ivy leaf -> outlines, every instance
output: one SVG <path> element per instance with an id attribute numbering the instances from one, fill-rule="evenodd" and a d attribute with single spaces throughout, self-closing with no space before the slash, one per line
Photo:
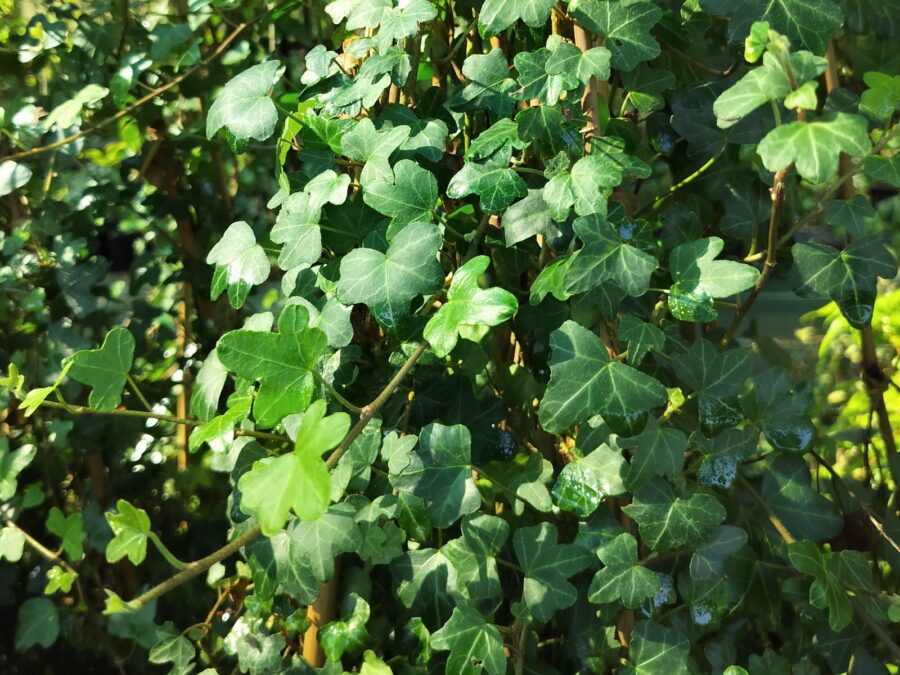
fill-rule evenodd
<path id="1" fill-rule="evenodd" d="M 523 150 L 528 144 L 519 137 L 518 126 L 513 120 L 504 118 L 499 120 L 472 140 L 464 156 L 467 161 L 485 160 L 495 156 L 510 157 L 514 150 Z"/>
<path id="2" fill-rule="evenodd" d="M 834 300 L 851 326 L 860 329 L 870 324 L 874 310 L 877 278 L 893 279 L 897 272 L 897 263 L 881 241 L 875 237 L 863 237 L 855 239 L 841 251 L 827 245 L 813 242 L 795 244 L 791 249 L 794 260 L 792 271 L 794 286 L 799 294 L 808 296 L 829 297 Z"/>
<path id="3" fill-rule="evenodd" d="M 633 490 L 647 483 L 656 476 L 666 476 L 674 481 L 681 476 L 684 463 L 684 454 L 688 446 L 688 439 L 680 430 L 670 427 L 662 427 L 654 420 L 648 420 L 647 425 L 642 433 L 630 439 L 620 441 L 624 446 L 636 445 L 636 450 L 632 455 L 625 483 Z"/>
<path id="4" fill-rule="evenodd" d="M 889 157 L 880 155 L 865 157 L 864 166 L 865 171 L 873 180 L 885 182 L 893 187 L 900 187 L 900 154 L 895 154 Z"/>
<path id="5" fill-rule="evenodd" d="M 561 471 L 552 492 L 559 507 L 580 517 L 586 517 L 593 513 L 605 497 L 623 494 L 626 490 L 623 481 L 627 468 L 627 463 L 621 454 L 613 451 L 607 445 L 602 445 L 584 457 L 568 463 Z"/>
<path id="6" fill-rule="evenodd" d="M 312 372 L 321 356 L 327 352 L 327 337 L 320 329 L 308 327 L 308 310 L 300 305 L 291 305 L 283 311 L 279 321 L 279 333 L 274 333 L 243 329 L 229 332 L 223 335 L 217 344 L 217 355 L 222 364 L 237 375 L 251 381 L 259 381 L 260 386 L 253 404 L 254 417 L 260 426 L 272 427 L 287 415 L 303 410 L 309 403 L 315 390 Z"/>
<path id="7" fill-rule="evenodd" d="M 867 131 L 867 123 L 865 117 L 844 113 L 837 113 L 809 122 L 792 122 L 772 129 L 758 145 L 757 150 L 766 168 L 771 171 L 782 169 L 794 163 L 799 174 L 805 179 L 813 183 L 821 183 L 834 176 L 837 172 L 840 153 L 844 152 L 852 157 L 860 157 L 872 151 Z"/>
<path id="8" fill-rule="evenodd" d="M 78 512 L 65 516 L 59 508 L 52 507 L 46 523 L 47 529 L 62 540 L 62 547 L 71 560 L 79 561 L 84 554 L 83 541 L 86 537 L 83 527 L 82 513 Z"/>
<path id="9" fill-rule="evenodd" d="M 30 179 L 32 175 L 32 171 L 27 165 L 17 163 L 11 160 L 0 162 L 0 197 L 8 195 L 26 184 Z"/>
<path id="10" fill-rule="evenodd" d="M 496 626 L 487 623 L 479 612 L 472 607 L 465 606 L 454 608 L 452 615 L 443 627 L 431 635 L 430 642 L 431 648 L 438 651 L 451 651 L 446 666 L 447 672 L 463 675 L 478 675 L 483 672 L 493 675 L 502 675 L 506 673 L 507 663 L 503 648 L 503 638 Z"/>
<path id="11" fill-rule="evenodd" d="M 511 247 L 536 235 L 541 235 L 546 239 L 555 239 L 561 235 L 560 230 L 553 224 L 552 211 L 541 196 L 541 190 L 529 189 L 526 197 L 508 207 L 502 217 L 502 225 L 506 247 Z"/>
<path id="12" fill-rule="evenodd" d="M 872 71 L 864 74 L 863 79 L 865 83 L 869 88 L 863 92 L 860 98 L 860 110 L 879 119 L 888 120 L 894 112 L 900 109 L 900 76 L 891 76 L 883 73 Z M 2 165 L 0 165 L 0 173 L 2 173 Z"/>
<path id="13" fill-rule="evenodd" d="M 148 661 L 154 664 L 172 663 L 172 672 L 178 673 L 187 672 L 191 669 L 192 663 L 196 655 L 196 649 L 189 639 L 171 622 L 167 622 L 155 629 L 156 641 L 149 650 Z"/>
<path id="14" fill-rule="evenodd" d="M 279 268 L 286 270 L 302 265 L 312 265 L 320 259 L 322 248 L 320 226 L 321 208 L 313 203 L 311 196 L 305 192 L 290 194 L 281 207 L 270 235 L 271 240 L 276 243 L 284 244 L 278 260 Z M 268 279 L 268 271 L 264 277 Z"/>
<path id="15" fill-rule="evenodd" d="M 0 436 L 0 502 L 5 502 L 12 498 L 16 493 L 18 485 L 17 477 L 33 460 L 37 452 L 37 447 L 32 444 L 27 444 L 14 451 L 10 452 L 8 439 Z"/>
<path id="16" fill-rule="evenodd" d="M 376 36 L 376 40 L 380 51 L 384 51 L 395 41 L 414 36 L 418 33 L 419 24 L 429 22 L 437 16 L 437 8 L 427 0 L 407 0 L 394 7 L 386 8 L 381 16 L 379 30 Z"/>
<path id="17" fill-rule="evenodd" d="M 118 405 L 132 365 L 135 342 L 131 333 L 126 328 L 114 328 L 106 336 L 100 349 L 78 351 L 67 360 L 71 365 L 68 372 L 75 379 L 92 387 L 88 405 L 98 410 L 112 410 Z"/>
<path id="18" fill-rule="evenodd" d="M 433 631 L 448 620 L 455 606 L 465 606 L 465 602 L 457 590 L 457 574 L 455 568 L 443 553 L 434 549 L 409 550 L 404 556 L 393 561 L 391 567 L 396 586 L 396 596 L 402 606 L 413 611 Z"/>
<path id="19" fill-rule="evenodd" d="M 819 599 L 823 599 L 828 610 L 829 624 L 833 631 L 838 632 L 844 629 L 853 618 L 853 608 L 845 587 L 838 574 L 842 552 L 831 552 L 824 555 L 813 541 L 802 540 L 788 544 L 788 556 L 791 563 L 798 570 L 814 579 L 810 589 L 810 603 L 816 606 L 823 606 Z"/>
<path id="20" fill-rule="evenodd" d="M 619 338 L 627 344 L 628 350 L 627 362 L 634 367 L 638 367 L 648 352 L 653 351 L 662 352 L 665 345 L 665 335 L 657 326 L 639 319 L 631 315 L 627 315 L 622 318 L 619 327 Z"/>
<path id="21" fill-rule="evenodd" d="M 699 546 L 692 555 L 689 568 L 691 577 L 694 581 L 711 582 L 718 578 L 722 572 L 726 560 L 744 546 L 748 539 L 747 533 L 740 528 L 729 525 L 719 525 L 706 542 Z"/>
<path id="22" fill-rule="evenodd" d="M 589 30 L 606 37 L 605 46 L 610 50 L 612 67 L 618 70 L 628 71 L 634 69 L 640 62 L 653 59 L 661 53 L 659 45 L 649 32 L 658 23 L 662 16 L 661 10 L 653 4 L 646 2 L 635 2 L 627 5 L 609 0 L 573 0 L 569 4 L 569 14 L 580 24 Z"/>
<path id="23" fill-rule="evenodd" d="M 499 213 L 506 209 L 515 199 L 523 197 L 527 194 L 527 186 L 520 176 L 508 165 L 504 158 L 481 164 L 466 162 L 461 170 L 453 176 L 447 188 L 447 194 L 450 198 L 458 199 L 474 193 L 479 196 L 482 210 L 486 213 Z"/>
<path id="24" fill-rule="evenodd" d="M 217 244 L 211 249 L 206 259 L 207 264 L 215 264 L 211 293 L 211 299 L 216 300 L 226 288 L 229 302 L 233 308 L 238 309 L 243 305 L 252 286 L 262 284 L 268 279 L 271 268 L 266 252 L 256 241 L 255 233 L 245 221 L 238 221 L 231 224 Z"/>
<path id="25" fill-rule="evenodd" d="M 546 623 L 556 611 L 570 607 L 577 599 L 577 590 L 567 579 L 590 566 L 592 556 L 587 550 L 572 544 L 557 544 L 558 534 L 555 526 L 547 522 L 543 522 L 538 525 L 516 529 L 513 539 L 513 546 L 519 563 L 525 572 L 524 586 L 522 599 L 529 614 L 539 623 Z"/>
<path id="26" fill-rule="evenodd" d="M 573 146 L 574 135 L 566 118 L 561 111 L 552 105 L 532 106 L 521 111 L 515 116 L 520 138 L 524 141 L 530 142 L 535 141 L 539 146 L 541 151 L 545 156 L 554 155 L 570 150 Z"/>
<path id="27" fill-rule="evenodd" d="M 843 19 L 841 11 L 837 4 L 831 0 L 701 0 L 700 4 L 703 9 L 715 15 L 731 17 L 728 27 L 728 37 L 733 42 L 743 41 L 750 32 L 751 26 L 754 22 L 768 22 L 771 28 L 786 36 L 794 46 L 803 46 L 817 54 L 823 54 L 826 50 L 830 38 L 841 26 Z"/>
<path id="28" fill-rule="evenodd" d="M 598 336 L 573 321 L 568 321 L 550 335 L 550 344 L 552 353 L 550 381 L 539 407 L 539 417 L 542 427 L 552 433 L 560 433 L 596 414 L 601 414 L 613 430 L 626 435 L 633 435 L 644 425 L 648 411 L 666 403 L 667 395 L 664 387 L 654 378 L 624 364 L 610 360 L 605 346 Z"/>
<path id="29" fill-rule="evenodd" d="M 494 36 L 513 25 L 516 21 L 521 20 L 527 25 L 533 28 L 541 28 L 546 22 L 552 8 L 555 4 L 553 0 L 485 0 L 478 17 L 479 30 L 483 36 Z"/>
<path id="30" fill-rule="evenodd" d="M 687 675 L 690 671 L 688 667 L 688 658 L 691 644 L 677 628 L 667 628 L 654 621 L 641 621 L 634 629 L 629 650 L 630 667 L 622 671 L 630 675 L 657 675 L 662 672 L 671 675 Z"/>
<path id="31" fill-rule="evenodd" d="M 456 569 L 458 588 L 471 604 L 481 603 L 477 606 L 495 606 L 502 596 L 502 589 L 497 567 L 496 557 L 508 540 L 510 527 L 507 522 L 501 518 L 484 514 L 475 514 L 463 518 L 461 525 L 462 537 L 449 542 L 440 549 Z"/>
<path id="32" fill-rule="evenodd" d="M 44 590 L 44 595 L 51 595 L 59 591 L 65 593 L 69 593 L 78 575 L 77 573 L 67 571 L 59 565 L 55 565 L 46 572 L 47 584 Z"/>
<path id="33" fill-rule="evenodd" d="M 485 109 L 490 111 L 495 118 L 505 117 L 514 110 L 515 102 L 510 93 L 516 88 L 516 84 L 509 75 L 509 65 L 502 49 L 494 48 L 487 55 L 473 54 L 465 59 L 462 69 L 463 74 L 468 80 L 467 84 L 451 102 L 459 110 L 474 110 Z"/>
<path id="34" fill-rule="evenodd" d="M 150 531 L 150 518 L 144 510 L 136 507 L 127 501 L 121 499 L 116 502 L 116 512 L 109 512 L 105 515 L 114 536 L 107 546 L 106 551 L 106 557 L 109 562 L 115 562 L 127 556 L 134 565 L 140 565 L 146 557 L 147 542 Z"/>
<path id="35" fill-rule="evenodd" d="M 769 463 L 768 468 L 763 477 L 760 494 L 772 510 L 794 537 L 818 541 L 822 541 L 835 535 L 841 528 L 841 520 L 833 503 L 823 497 L 811 487 L 811 477 L 807 464 L 799 456 L 779 455 Z"/>
<path id="36" fill-rule="evenodd" d="M 29 598 L 19 606 L 15 636 L 15 649 L 19 652 L 23 652 L 35 645 L 47 648 L 53 645 L 56 641 L 60 632 L 59 613 L 53 602 L 45 598 Z"/>
<path id="37" fill-rule="evenodd" d="M 430 294 L 440 290 L 443 275 L 436 255 L 443 241 L 440 231 L 434 224 L 417 222 L 409 225 L 399 232 L 390 244 L 386 254 L 372 249 L 364 248 L 353 250 L 342 259 L 337 290 L 338 300 L 347 305 L 361 303 L 366 304 L 384 328 L 397 328 L 399 319 L 409 314 L 411 301 L 417 296 Z"/>
<path id="38" fill-rule="evenodd" d="M 16 563 L 22 558 L 25 542 L 24 536 L 19 529 L 8 525 L 0 529 L 0 562 L 4 559 L 11 563 Z"/>
<path id="39" fill-rule="evenodd" d="M 237 657 L 241 672 L 257 673 L 276 672 L 281 671 L 282 662 L 281 653 L 285 646 L 284 637 L 280 633 L 271 634 L 267 633 L 260 618 L 251 618 L 242 616 L 233 625 L 223 642 L 224 649 L 226 653 Z"/>
<path id="40" fill-rule="evenodd" d="M 663 480 L 642 486 L 636 491 L 632 504 L 622 507 L 624 511 L 637 522 L 642 540 L 655 552 L 662 552 L 684 546 L 695 546 L 701 542 L 724 520 L 726 513 L 724 507 L 711 495 L 700 493 L 689 493 L 684 497 L 676 497 L 669 483 Z"/>
<path id="41" fill-rule="evenodd" d="M 686 321 L 706 323 L 718 317 L 713 305 L 713 299 L 732 296 L 751 288 L 759 277 L 759 272 L 752 266 L 736 262 L 716 259 L 724 247 L 724 243 L 719 237 L 710 237 L 681 244 L 673 249 L 669 259 L 670 270 L 675 283 L 671 287 L 668 302 L 669 310 L 675 318 Z"/>
<path id="42" fill-rule="evenodd" d="M 569 265 L 565 275 L 565 291 L 571 294 L 584 293 L 606 282 L 613 282 L 629 295 L 638 297 L 647 292 L 651 276 L 659 264 L 653 256 L 623 241 L 614 228 L 607 222 L 596 216 L 589 216 L 576 219 L 573 224 L 575 232 L 585 245 L 575 256 Z"/>
<path id="43" fill-rule="evenodd" d="M 356 653 L 363 647 L 370 638 L 366 626 L 371 612 L 369 604 L 361 597 L 355 593 L 350 593 L 343 602 L 342 613 L 343 618 L 329 622 L 320 629 L 319 640 L 328 661 L 339 661 L 345 653 Z"/>
<path id="44" fill-rule="evenodd" d="M 590 602 L 598 604 L 621 602 L 626 608 L 636 608 L 646 599 L 656 594 L 659 586 L 659 578 L 657 573 L 638 563 L 637 542 L 631 534 L 624 532 L 598 550 L 598 555 L 605 566 L 595 576 L 588 591 L 588 598 Z"/>
<path id="45" fill-rule="evenodd" d="M 752 378 L 754 385 L 752 397 L 747 401 L 751 418 L 758 422 L 773 448 L 777 450 L 801 454 L 809 448 L 815 438 L 816 432 L 815 426 L 810 422 L 807 412 L 811 404 L 810 396 L 804 392 L 796 391 L 787 372 L 779 368 L 771 368 Z"/>
<path id="46" fill-rule="evenodd" d="M 515 313 L 518 305 L 515 296 L 505 290 L 498 288 L 482 289 L 479 285 L 479 277 L 485 273 L 490 262 L 488 256 L 476 256 L 461 267 L 455 272 L 447 296 L 447 300 L 427 323 L 424 332 L 424 337 L 430 344 L 433 352 L 440 357 L 448 355 L 456 345 L 458 333 L 465 328 L 476 326 L 496 326 L 511 318 Z"/>
<path id="47" fill-rule="evenodd" d="M 374 181 L 381 181 L 389 184 L 393 183 L 394 177 L 388 161 L 389 157 L 410 137 L 411 129 L 407 126 L 398 126 L 377 130 L 371 119 L 365 118 L 359 122 L 348 132 L 341 137 L 341 153 L 350 158 L 365 163 L 359 180 L 365 189 Z"/>
<path id="48" fill-rule="evenodd" d="M 220 128 L 225 127 L 235 138 L 245 141 L 251 139 L 263 142 L 273 134 L 278 121 L 278 113 L 269 93 L 279 76 L 280 62 L 276 60 L 270 60 L 249 68 L 230 80 L 210 107 L 206 122 L 207 138 L 212 138 Z"/>
<path id="49" fill-rule="evenodd" d="M 392 228 L 400 228 L 416 221 L 430 221 L 438 198 L 437 182 L 433 174 L 410 160 L 403 159 L 394 166 L 392 180 L 380 178 L 369 181 L 362 192 L 365 203 L 380 213 L 392 218 Z"/>
<path id="50" fill-rule="evenodd" d="M 46 130 L 63 130 L 76 124 L 79 120 L 83 108 L 92 106 L 107 96 L 109 92 L 107 88 L 94 84 L 88 84 L 79 90 L 76 95 L 53 109 L 42 122 L 42 127 Z"/>
<path id="51" fill-rule="evenodd" d="M 673 358 L 673 367 L 680 381 L 698 394 L 698 409 L 701 427 L 706 436 L 711 437 L 724 429 L 735 426 L 744 418 L 737 396 L 739 390 L 750 374 L 750 358 L 747 352 L 735 349 L 719 352 L 708 340 L 696 340 L 687 352 Z"/>
<path id="52" fill-rule="evenodd" d="M 446 426 L 439 424 L 430 424 L 420 432 L 418 450 L 406 454 L 407 463 L 394 474 L 391 481 L 395 488 L 426 499 L 431 520 L 435 527 L 447 528 L 464 515 L 477 510 L 481 504 L 481 496 L 472 479 L 471 454 L 471 438 L 468 428 L 462 425 Z M 441 499 L 434 499 L 434 495 L 441 495 Z"/>

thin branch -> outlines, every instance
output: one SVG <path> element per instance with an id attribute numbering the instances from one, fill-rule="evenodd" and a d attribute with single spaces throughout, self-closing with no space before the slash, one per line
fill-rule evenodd
<path id="1" fill-rule="evenodd" d="M 763 269 L 747 299 L 739 307 L 731 324 L 723 337 L 721 346 L 727 346 L 757 298 L 776 265 L 776 255 L 778 247 L 778 229 L 781 211 L 784 199 L 785 186 L 784 182 L 789 166 L 777 171 L 774 177 L 771 191 L 772 205 L 768 233 L 767 253 Z"/>
<path id="2" fill-rule="evenodd" d="M 316 371 L 312 371 L 315 380 L 325 388 L 338 403 L 348 410 L 356 414 L 360 414 L 363 409 L 353 404 L 342 395 L 334 386 L 327 382 L 323 376 Z"/>
<path id="3" fill-rule="evenodd" d="M 237 25 L 233 31 L 218 45 L 211 55 L 165 84 L 153 90 L 130 105 L 116 113 L 85 129 L 44 146 L 37 147 L 3 157 L 4 160 L 18 161 L 31 158 L 49 151 L 57 149 L 83 138 L 108 125 L 124 117 L 180 83 L 197 71 L 215 61 L 242 32 L 265 15 L 265 13 L 254 19 Z"/>

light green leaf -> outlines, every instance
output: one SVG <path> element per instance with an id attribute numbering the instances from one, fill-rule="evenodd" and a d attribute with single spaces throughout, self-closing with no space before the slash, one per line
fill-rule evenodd
<path id="1" fill-rule="evenodd" d="M 607 222 L 596 216 L 588 216 L 576 219 L 573 224 L 575 232 L 585 245 L 572 260 L 565 274 L 565 291 L 570 294 L 584 293 L 606 282 L 613 282 L 629 295 L 637 297 L 647 292 L 651 276 L 659 264 L 653 256 L 623 241 L 615 229 Z"/>
<path id="2" fill-rule="evenodd" d="M 387 328 L 397 328 L 399 319 L 410 314 L 410 303 L 416 296 L 434 293 L 440 289 L 443 277 L 437 255 L 443 239 L 437 226 L 426 223 L 412 223 L 400 231 L 392 241 L 386 254 L 372 249 L 362 248 L 350 252 L 342 259 L 340 267 L 340 279 L 337 286 L 338 299 L 345 304 L 365 303 L 372 310 L 379 322 Z"/>
<path id="3" fill-rule="evenodd" d="M 11 160 L 0 162 L 0 197 L 6 196 L 26 184 L 32 176 L 32 171 L 27 165 L 17 163 Z"/>
<path id="4" fill-rule="evenodd" d="M 212 138 L 220 128 L 224 127 L 239 140 L 255 139 L 262 142 L 273 134 L 278 120 L 278 113 L 269 93 L 278 78 L 281 66 L 278 60 L 270 60 L 251 67 L 228 81 L 222 91 L 210 107 L 207 117 L 206 126 L 207 138 Z"/>
<path id="5" fill-rule="evenodd" d="M 688 658 L 691 644 L 677 628 L 667 628 L 654 621 L 641 621 L 634 629 L 629 650 L 630 666 L 622 671 L 628 675 L 659 675 L 663 672 L 667 675 L 687 675 L 690 671 L 688 667 Z"/>
<path id="6" fill-rule="evenodd" d="M 320 629 L 318 638 L 328 661 L 338 662 L 345 653 L 357 653 L 370 639 L 366 626 L 370 616 L 370 606 L 364 599 L 355 593 L 351 593 L 344 601 L 341 614 L 343 618 L 332 621 L 326 624 Z"/>
<path id="7" fill-rule="evenodd" d="M 285 646 L 285 642 L 282 634 L 268 634 L 261 618 L 240 617 L 233 625 L 223 642 L 224 649 L 226 653 L 237 657 L 241 672 L 254 673 L 267 673 L 280 672 L 282 668 L 281 653 Z"/>
<path id="8" fill-rule="evenodd" d="M 710 237 L 681 244 L 673 249 L 669 259 L 669 266 L 674 282 L 670 290 L 668 301 L 669 310 L 676 319 L 694 322 L 708 322 L 716 319 L 717 313 L 713 306 L 713 299 L 732 296 L 751 288 L 760 276 L 757 269 L 747 264 L 724 260 L 715 260 L 724 247 L 724 243 L 719 237 Z"/>
<path id="9" fill-rule="evenodd" d="M 560 236 L 561 232 L 554 224 L 551 215 L 551 210 L 541 196 L 541 190 L 529 189 L 526 197 L 508 207 L 502 217 L 502 225 L 506 246 L 510 247 L 535 235 L 541 235 L 546 239 L 554 239 Z"/>
<path id="10" fill-rule="evenodd" d="M 224 366 L 241 377 L 261 382 L 252 409 L 260 426 L 272 427 L 289 414 L 301 411 L 310 403 L 314 390 L 314 380 L 311 372 L 327 349 L 327 337 L 320 329 L 308 327 L 308 311 L 301 305 L 289 305 L 279 318 L 279 333 L 273 333 L 242 329 L 228 332 L 220 338 L 216 348 L 219 359 Z"/>
<path id="11" fill-rule="evenodd" d="M 881 241 L 875 237 L 864 237 L 855 239 L 841 251 L 824 244 L 814 243 L 797 243 L 791 249 L 794 260 L 792 271 L 795 289 L 802 295 L 822 296 L 832 297 L 849 323 L 856 328 L 862 328 L 870 324 L 874 310 L 877 278 L 893 279 L 897 272 L 897 263 Z"/>
<path id="12" fill-rule="evenodd" d="M 655 552 L 662 552 L 684 546 L 695 546 L 705 540 L 710 533 L 723 521 L 726 515 L 724 507 L 711 495 L 700 493 L 690 493 L 683 497 L 676 497 L 668 482 L 661 480 L 643 486 L 636 491 L 632 504 L 622 507 L 624 511 L 637 522 L 642 540 Z"/>
<path id="13" fill-rule="evenodd" d="M 485 273 L 490 262 L 488 256 L 476 256 L 461 267 L 454 273 L 447 295 L 447 300 L 429 320 L 424 330 L 424 338 L 430 343 L 432 351 L 439 357 L 447 356 L 456 345 L 458 333 L 467 327 L 480 326 L 496 326 L 511 318 L 515 313 L 518 305 L 515 296 L 505 290 L 498 288 L 482 289 L 479 285 L 479 277 Z"/>
<path id="14" fill-rule="evenodd" d="M 52 595 L 58 591 L 65 593 L 69 593 L 78 576 L 76 573 L 65 570 L 61 565 L 55 565 L 48 570 L 46 574 L 47 578 L 47 583 L 44 590 L 44 595 Z"/>
<path id="15" fill-rule="evenodd" d="M 18 529 L 8 525 L 0 529 L 0 562 L 4 559 L 11 563 L 15 563 L 19 561 L 23 555 L 25 540 L 22 532 Z"/>
<path id="16" fill-rule="evenodd" d="M 475 608 L 465 606 L 454 608 L 452 615 L 443 627 L 431 635 L 430 644 L 432 649 L 439 651 L 451 651 L 446 666 L 446 672 L 458 675 L 478 675 L 485 672 L 491 675 L 505 675 L 507 667 L 507 662 L 503 648 L 503 638 L 496 626 L 487 623 Z"/>
<path id="17" fill-rule="evenodd" d="M 131 333 L 126 328 L 114 328 L 106 336 L 100 349 L 78 351 L 67 360 L 71 363 L 68 374 L 78 381 L 93 387 L 88 401 L 90 406 L 98 410 L 113 410 L 120 402 L 122 392 L 132 365 L 135 342 Z"/>
<path id="18" fill-rule="evenodd" d="M 305 190 L 304 192 L 291 194 L 282 205 L 270 235 L 273 242 L 284 244 L 278 259 L 279 268 L 285 270 L 302 265 L 312 265 L 318 261 L 322 253 L 321 231 L 319 225 L 321 217 L 321 207 L 313 203 L 313 199 Z"/>
<path id="19" fill-rule="evenodd" d="M 840 153 L 844 152 L 852 157 L 860 157 L 871 151 L 871 145 L 867 132 L 867 123 L 864 117 L 845 113 L 838 113 L 809 122 L 793 122 L 777 127 L 768 133 L 758 145 L 757 150 L 766 168 L 771 171 L 782 169 L 794 163 L 799 174 L 805 179 L 813 183 L 821 183 L 834 176 L 837 172 Z"/>
<path id="20" fill-rule="evenodd" d="M 262 284 L 268 279 L 271 267 L 266 252 L 256 241 L 255 233 L 245 221 L 238 221 L 231 224 L 217 244 L 211 249 L 206 259 L 207 264 L 215 264 L 211 295 L 213 301 L 227 288 L 229 302 L 236 310 L 242 306 L 252 286 Z"/>
<path id="21" fill-rule="evenodd" d="M 519 175 L 504 162 L 492 161 L 484 164 L 464 163 L 463 169 L 454 175 L 447 188 L 447 195 L 454 199 L 460 199 L 471 194 L 479 195 L 482 210 L 486 213 L 499 213 L 506 209 L 515 199 L 523 197 L 527 194 L 527 186 Z"/>
<path id="22" fill-rule="evenodd" d="M 700 6 L 711 14 L 722 16 L 732 16 L 728 26 L 729 39 L 734 42 L 743 41 L 750 31 L 753 22 L 768 22 L 771 28 L 786 36 L 795 47 L 804 47 L 817 54 L 823 54 L 833 33 L 842 26 L 842 13 L 837 4 L 831 0 L 700 0 Z"/>
<path id="23" fill-rule="evenodd" d="M 613 429 L 632 435 L 643 426 L 648 410 L 666 404 L 667 396 L 664 387 L 654 378 L 624 364 L 610 360 L 605 346 L 598 336 L 573 321 L 568 321 L 550 335 L 551 354 L 551 378 L 540 406 L 539 417 L 542 426 L 552 433 L 562 432 L 598 413 Z"/>
<path id="24" fill-rule="evenodd" d="M 259 460 L 239 480 L 238 487 L 241 492 L 241 509 L 256 517 L 265 536 L 273 536 L 283 528 L 292 509 L 300 520 L 315 520 L 323 514 L 330 503 L 331 487 L 328 471 L 322 458 L 322 454 L 338 445 L 349 429 L 350 419 L 344 412 L 325 416 L 327 406 L 323 400 L 317 400 L 305 411 L 296 432 L 297 440 L 293 451 L 285 455 Z"/>
<path id="25" fill-rule="evenodd" d="M 860 110 L 879 119 L 888 120 L 895 111 L 900 110 L 900 75 L 891 76 L 883 73 L 872 71 L 864 74 L 863 79 L 865 83 L 869 88 L 863 92 L 860 98 Z M 0 175 L 2 175 L 2 165 L 0 165 Z"/>
<path id="26" fill-rule="evenodd" d="M 520 527 L 514 534 L 513 545 L 516 556 L 525 573 L 524 586 L 522 600 L 529 614 L 539 623 L 546 623 L 556 611 L 569 607 L 576 601 L 577 595 L 576 589 L 567 579 L 590 566 L 592 557 L 587 550 L 572 544 L 557 544 L 558 534 L 555 526 L 547 522 L 531 527 Z"/>
<path id="27" fill-rule="evenodd" d="M 151 526 L 149 517 L 144 510 L 136 507 L 127 501 L 121 499 L 116 502 L 116 512 L 107 512 L 105 515 L 114 536 L 107 546 L 106 551 L 106 557 L 109 562 L 115 562 L 127 556 L 134 565 L 140 565 L 146 557 L 147 542 Z"/>
<path id="28" fill-rule="evenodd" d="M 29 598 L 19 606 L 17 623 L 15 635 L 15 649 L 19 652 L 23 652 L 35 645 L 47 648 L 54 644 L 59 634 L 60 627 L 58 610 L 51 600 L 44 598 Z"/>
<path id="29" fill-rule="evenodd" d="M 108 89 L 96 84 L 89 84 L 84 87 L 72 98 L 52 110 L 42 122 L 44 130 L 63 130 L 76 124 L 84 107 L 91 107 L 96 103 L 102 100 L 109 93 Z"/>
<path id="30" fill-rule="evenodd" d="M 623 479 L 628 469 L 628 464 L 620 453 L 615 452 L 605 445 L 601 446 L 584 457 L 568 463 L 561 471 L 554 486 L 552 493 L 559 507 L 580 517 L 586 517 L 594 512 L 604 498 L 622 494 L 626 491 Z"/>
<path id="31" fill-rule="evenodd" d="M 628 4 L 606 0 L 571 0 L 568 11 L 574 19 L 588 30 L 606 37 L 605 46 L 610 50 L 612 67 L 618 70 L 628 71 L 634 69 L 640 62 L 654 59 L 660 52 L 659 45 L 649 32 L 662 18 L 662 12 L 657 6 L 648 2 L 635 2 Z"/>
<path id="32" fill-rule="evenodd" d="M 220 362 L 215 347 L 205 359 L 194 380 L 190 409 L 192 414 L 202 422 L 207 422 L 215 417 L 222 391 L 227 380 L 228 370 Z"/>
<path id="33" fill-rule="evenodd" d="M 631 534 L 623 533 L 599 549 L 598 554 L 604 566 L 595 576 L 588 591 L 588 598 L 590 602 L 599 604 L 621 602 L 626 608 L 636 608 L 646 599 L 656 594 L 659 586 L 658 574 L 638 563 L 637 542 Z"/>
<path id="34" fill-rule="evenodd" d="M 59 508 L 51 507 L 49 516 L 46 523 L 47 529 L 61 539 L 63 549 L 72 561 L 79 561 L 84 553 L 83 542 L 86 537 L 83 527 L 82 513 L 78 512 L 65 516 Z"/>
<path id="35" fill-rule="evenodd" d="M 479 30 L 484 35 L 496 35 L 512 25 L 519 20 L 534 28 L 543 27 L 547 20 L 554 4 L 553 0 L 485 0 L 478 17 Z"/>
<path id="36" fill-rule="evenodd" d="M 10 452 L 8 439 L 0 435 L 0 502 L 4 502 L 12 498 L 16 493 L 18 485 L 17 479 L 19 474 L 32 462 L 37 452 L 37 447 L 32 444 L 25 444 L 17 450 Z"/>
<path id="37" fill-rule="evenodd" d="M 449 527 L 461 517 L 478 509 L 481 504 L 481 496 L 472 478 L 471 455 L 471 438 L 468 428 L 461 425 L 447 426 L 440 424 L 430 424 L 420 432 L 418 449 L 405 455 L 407 464 L 393 473 L 391 481 L 396 488 L 426 499 L 431 520 L 436 527 L 443 528 Z M 435 499 L 434 495 L 441 495 L 440 499 Z"/>
<path id="38" fill-rule="evenodd" d="M 387 179 L 379 177 L 368 182 L 363 189 L 363 198 L 366 204 L 380 213 L 392 218 L 392 227 L 399 228 L 417 221 L 431 221 L 438 196 L 437 182 L 433 174 L 410 160 L 405 159 L 398 162 L 393 169 L 393 176 Z"/>

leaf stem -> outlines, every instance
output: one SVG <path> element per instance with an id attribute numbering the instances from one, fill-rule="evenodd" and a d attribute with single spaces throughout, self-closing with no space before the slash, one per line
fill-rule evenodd
<path id="1" fill-rule="evenodd" d="M 127 377 L 127 381 L 131 389 L 140 401 L 147 411 L 153 412 L 153 407 L 143 394 L 137 382 L 130 373 Z"/>
<path id="2" fill-rule="evenodd" d="M 154 545 L 168 563 L 178 570 L 182 570 L 186 568 L 187 564 L 177 558 L 165 545 L 155 532 L 151 531 L 147 535 L 147 537 Z"/>
<path id="3" fill-rule="evenodd" d="M 314 379 L 326 389 L 333 398 L 345 408 L 355 414 L 360 414 L 363 409 L 353 404 L 348 400 L 332 385 L 320 374 L 316 371 L 310 371 L 313 373 Z"/>

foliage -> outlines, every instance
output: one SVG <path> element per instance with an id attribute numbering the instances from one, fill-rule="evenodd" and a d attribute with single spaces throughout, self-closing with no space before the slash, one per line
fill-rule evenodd
<path id="1" fill-rule="evenodd" d="M 900 522 L 894 420 L 899 413 L 900 293 L 897 289 L 900 79 L 892 3 L 795 0 L 482 0 L 321 0 L 86 3 L 0 3 L 0 333 L 0 597 L 7 623 L 0 662 L 9 672 L 482 673 L 803 673 L 896 672 Z"/>

